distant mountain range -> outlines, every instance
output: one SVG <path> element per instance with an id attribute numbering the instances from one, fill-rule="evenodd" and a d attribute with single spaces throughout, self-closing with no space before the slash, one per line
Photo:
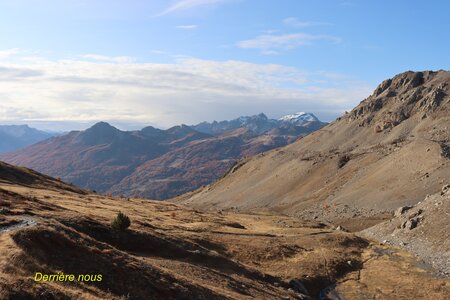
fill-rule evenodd
<path id="1" fill-rule="evenodd" d="M 4 153 L 14 151 L 21 148 L 31 145 L 49 138 L 56 134 L 46 132 L 31 128 L 27 125 L 0 125 L 0 153 Z"/>
<path id="2" fill-rule="evenodd" d="M 266 115 L 262 113 L 258 115 L 250 116 L 243 116 L 230 121 L 223 121 L 219 122 L 215 121 L 211 123 L 205 122 L 192 126 L 192 128 L 200 132 L 215 135 L 240 128 L 246 128 L 257 134 L 262 134 L 273 130 L 290 129 L 292 135 L 296 135 L 306 133 L 311 131 L 311 129 L 315 130 L 324 125 L 324 123 L 320 122 L 318 118 L 310 113 L 300 112 L 295 114 L 285 116 L 277 120 L 275 119 L 269 119 Z"/>
<path id="3" fill-rule="evenodd" d="M 166 199 L 210 183 L 221 177 L 241 158 L 254 155 L 278 147 L 286 145 L 307 134 L 322 127 L 326 124 L 318 120 L 313 114 L 299 113 L 276 120 L 267 118 L 264 114 L 242 117 L 235 120 L 209 123 L 205 122 L 191 126 L 182 125 L 163 130 L 149 126 L 137 131 L 122 131 L 104 122 L 98 123 L 84 131 L 73 131 L 67 134 L 50 139 L 17 151 L 0 156 L 1 159 L 13 164 L 28 167 L 88 189 L 120 195 L 133 196 L 140 196 L 153 199 Z"/>

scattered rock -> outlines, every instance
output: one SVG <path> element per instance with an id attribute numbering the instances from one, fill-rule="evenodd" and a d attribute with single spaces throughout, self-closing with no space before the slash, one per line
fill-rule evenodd
<path id="1" fill-rule="evenodd" d="M 240 229 L 246 229 L 246 227 L 236 222 L 231 222 L 224 224 L 229 227 Z"/>
<path id="2" fill-rule="evenodd" d="M 345 166 L 350 160 L 351 159 L 350 156 L 346 155 L 339 157 L 338 162 L 338 168 L 341 168 Z"/>
<path id="3" fill-rule="evenodd" d="M 415 212 L 411 213 L 408 215 L 408 219 L 411 219 L 420 215 L 424 212 L 423 211 L 422 209 L 419 209 Z"/>
<path id="4" fill-rule="evenodd" d="M 447 145 L 443 143 L 439 146 L 441 146 L 441 156 L 447 159 L 450 159 L 450 146 Z"/>
<path id="5" fill-rule="evenodd" d="M 429 266 L 433 267 L 438 275 L 447 277 L 444 272 L 450 272 L 450 254 L 446 237 L 449 222 L 448 213 L 450 210 L 450 185 L 443 185 L 450 182 L 446 179 L 440 185 L 443 189 L 438 193 L 434 194 L 419 202 L 410 210 L 399 217 L 394 218 L 390 221 L 386 221 L 363 231 L 363 236 L 373 238 L 386 244 L 393 245 L 397 245 L 409 251 L 424 261 L 424 266 Z"/>
<path id="6" fill-rule="evenodd" d="M 335 230 L 338 231 L 348 232 L 346 229 L 339 225 L 340 226 L 337 226 Z"/>
<path id="7" fill-rule="evenodd" d="M 444 195 L 450 191 L 450 184 L 447 184 L 443 186 L 441 191 L 441 195 Z"/>
<path id="8" fill-rule="evenodd" d="M 394 215 L 395 217 L 399 217 L 404 213 L 413 207 L 411 206 L 402 206 L 404 207 L 400 207 L 395 211 Z"/>
<path id="9" fill-rule="evenodd" d="M 417 218 L 407 219 L 402 225 L 402 228 L 409 230 L 411 230 L 417 227 L 418 223 L 419 223 L 419 219 Z"/>

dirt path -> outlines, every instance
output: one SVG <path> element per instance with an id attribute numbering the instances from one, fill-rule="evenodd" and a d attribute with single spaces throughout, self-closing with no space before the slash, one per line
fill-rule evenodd
<path id="1" fill-rule="evenodd" d="M 35 218 L 27 216 L 19 216 L 21 217 L 16 217 L 21 220 L 20 222 L 12 225 L 0 227 L 0 234 L 8 233 L 9 232 L 15 230 L 21 229 L 21 228 L 33 226 L 37 224 L 37 222 Z"/>

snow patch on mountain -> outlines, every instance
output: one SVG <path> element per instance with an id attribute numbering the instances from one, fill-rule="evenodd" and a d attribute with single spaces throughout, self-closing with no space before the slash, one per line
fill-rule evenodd
<path id="1" fill-rule="evenodd" d="M 280 118 L 279 121 L 294 123 L 296 124 L 301 123 L 312 122 L 319 121 L 317 117 L 311 113 L 301 112 L 297 112 L 299 113 L 291 114 L 287 115 Z"/>

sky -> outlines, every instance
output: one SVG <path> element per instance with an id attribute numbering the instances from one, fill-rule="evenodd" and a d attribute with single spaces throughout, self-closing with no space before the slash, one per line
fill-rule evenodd
<path id="1" fill-rule="evenodd" d="M 99 121 L 106 121 L 123 129 L 135 129 L 148 125 L 164 128 L 180 124 L 194 124 L 202 121 L 223 120 L 262 112 L 273 119 L 299 111 L 312 112 L 324 121 L 331 121 L 366 98 L 381 81 L 405 71 L 450 69 L 450 1 L 384 0 L 306 0 L 70 0 L 0 0 L 0 124 L 28 124 L 41 129 L 60 131 L 85 128 Z"/>

